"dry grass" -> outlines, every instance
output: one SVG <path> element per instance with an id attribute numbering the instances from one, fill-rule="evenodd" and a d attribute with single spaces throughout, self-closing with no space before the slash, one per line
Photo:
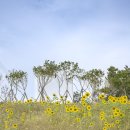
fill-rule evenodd
<path id="1" fill-rule="evenodd" d="M 64 104 L 60 104 L 56 105 L 56 103 L 44 103 L 36 102 L 38 103 L 30 102 L 28 103 L 13 103 L 1 104 L 0 107 L 0 130 L 52 130 L 130 130 L 130 106 L 129 101 L 125 104 L 106 102 L 106 104 L 100 102 L 96 104 L 87 104 L 86 102 L 86 105 L 90 105 L 93 109 L 87 111 L 86 106 L 82 106 L 81 104 L 70 104 L 66 105 Z M 66 112 L 65 106 L 71 107 L 75 106 L 79 108 L 79 112 Z M 123 116 L 124 117 L 117 116 L 113 117 L 113 109 L 116 108 Z M 104 112 L 105 114 L 104 118 L 102 121 L 100 118 L 100 112 Z M 53 113 L 47 113 L 47 108 L 51 108 L 51 111 L 53 111 Z M 18 125 L 18 127 L 14 128 L 11 126 L 14 124 Z M 11 115 L 10 113 L 12 110 L 13 114 Z M 104 123 L 109 123 L 105 126 Z M 6 111 L 8 108 L 8 112 Z M 5 127 L 8 126 L 8 128 Z"/>

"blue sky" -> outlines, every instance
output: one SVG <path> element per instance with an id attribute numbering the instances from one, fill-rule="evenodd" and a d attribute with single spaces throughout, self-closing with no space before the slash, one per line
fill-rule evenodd
<path id="1" fill-rule="evenodd" d="M 94 68 L 100 68 L 105 70 L 111 65 L 122 68 L 126 65 L 130 66 L 130 4 L 130 0 L 0 0 L 0 66 L 0 72 L 5 73 L 9 70 L 16 69 L 20 69 L 28 72 L 29 80 L 28 91 L 31 97 L 34 95 L 34 78 L 32 70 L 33 66 L 41 65 L 46 59 L 55 60 L 57 63 L 61 61 L 68 60 L 78 62 L 81 67 L 87 70 Z"/>

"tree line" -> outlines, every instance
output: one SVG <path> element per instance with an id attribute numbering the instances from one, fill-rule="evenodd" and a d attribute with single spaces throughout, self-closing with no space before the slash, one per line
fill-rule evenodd
<path id="1" fill-rule="evenodd" d="M 103 93 L 106 95 L 106 99 L 109 95 L 116 96 L 121 96 L 123 95 L 128 96 L 129 100 L 130 98 L 130 69 L 127 65 L 121 70 L 113 66 L 110 66 L 107 70 L 107 74 L 105 75 L 104 71 L 100 69 L 92 69 L 88 71 L 85 70 L 79 67 L 78 63 L 73 62 L 69 61 L 59 62 L 61 63 L 56 64 L 55 61 L 45 60 L 46 61 L 42 64 L 44 65 L 34 66 L 33 68 L 33 72 L 37 80 L 38 86 L 38 94 L 36 100 L 39 101 L 37 100 L 45 101 L 49 96 L 46 90 L 46 89 L 50 83 L 54 80 L 56 81 L 58 90 L 58 94 L 60 97 L 64 97 L 65 102 L 69 97 L 73 102 L 74 100 L 74 95 L 79 94 L 81 98 L 82 97 L 84 93 L 90 90 L 91 88 L 91 96 L 93 101 L 95 101 L 99 93 Z M 9 86 L 0 84 L 1 90 L 0 100 L 3 102 L 12 101 L 18 101 L 18 96 L 21 95 L 19 98 L 22 101 L 28 100 L 28 96 L 26 91 L 27 87 L 28 79 L 28 73 L 21 70 L 11 70 L 4 78 L 8 81 L 8 85 Z M 72 90 L 77 90 L 72 92 L 72 94 L 71 95 L 69 89 L 71 86 Z M 63 88 L 63 86 L 65 90 L 63 94 L 61 94 L 61 88 Z M 2 81 L 2 76 L 0 76 L 0 81 Z"/>

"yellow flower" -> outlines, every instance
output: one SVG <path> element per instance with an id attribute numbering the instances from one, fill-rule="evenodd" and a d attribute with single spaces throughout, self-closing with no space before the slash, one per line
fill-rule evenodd
<path id="1" fill-rule="evenodd" d="M 107 126 L 108 126 L 108 122 L 104 122 L 104 125 Z"/>
<path id="2" fill-rule="evenodd" d="M 13 115 L 13 111 L 10 111 L 10 115 Z"/>
<path id="3" fill-rule="evenodd" d="M 114 112 L 113 114 L 115 118 L 116 117 L 120 115 L 118 112 Z"/>
<path id="4" fill-rule="evenodd" d="M 100 113 L 100 116 L 104 116 L 105 114 L 104 110 L 103 112 L 102 110 Z"/>
<path id="5" fill-rule="evenodd" d="M 54 113 L 55 112 L 51 111 L 51 114 L 54 115 Z"/>
<path id="6" fill-rule="evenodd" d="M 12 127 L 14 128 L 18 128 L 18 125 L 17 124 L 13 124 Z"/>
<path id="7" fill-rule="evenodd" d="M 9 109 L 6 109 L 6 112 L 9 112 Z"/>
<path id="8" fill-rule="evenodd" d="M 113 107 L 112 110 L 115 111 L 116 109 L 116 107 Z"/>
<path id="9" fill-rule="evenodd" d="M 114 127 L 116 125 L 113 123 L 111 123 L 111 127 Z"/>
<path id="10" fill-rule="evenodd" d="M 125 96 L 120 97 L 125 100 L 128 100 L 128 98 L 129 97 Z"/>
<path id="11" fill-rule="evenodd" d="M 73 107 L 70 107 L 69 110 L 71 112 L 75 111 L 74 110 Z"/>
<path id="12" fill-rule="evenodd" d="M 31 102 L 29 103 L 32 103 L 32 99 L 28 100 Z"/>
<path id="13" fill-rule="evenodd" d="M 112 102 L 115 103 L 116 101 L 116 99 L 112 99 Z"/>
<path id="14" fill-rule="evenodd" d="M 78 108 L 74 108 L 73 110 L 74 112 L 78 112 Z"/>
<path id="15" fill-rule="evenodd" d="M 51 108 L 47 108 L 48 113 L 49 112 L 53 110 Z"/>
<path id="16" fill-rule="evenodd" d="M 102 101 L 103 104 L 107 104 L 106 100 L 104 98 Z"/>
<path id="17" fill-rule="evenodd" d="M 40 101 L 41 106 L 44 106 L 45 104 L 45 102 L 44 101 Z"/>
<path id="18" fill-rule="evenodd" d="M 89 110 L 91 110 L 91 106 L 89 105 L 87 105 L 87 110 L 91 111 Z"/>
<path id="19" fill-rule="evenodd" d="M 123 100 L 123 104 L 127 104 L 127 100 Z"/>
<path id="20" fill-rule="evenodd" d="M 80 118 L 76 118 L 76 121 L 79 122 L 82 120 Z"/>
<path id="21" fill-rule="evenodd" d="M 60 96 L 61 101 L 63 98 L 63 96 Z"/>
<path id="22" fill-rule="evenodd" d="M 70 112 L 69 108 L 66 108 L 66 112 Z"/>
<path id="23" fill-rule="evenodd" d="M 121 111 L 117 108 L 116 107 L 115 112 L 119 112 L 118 113 Z"/>
<path id="24" fill-rule="evenodd" d="M 103 127 L 103 130 L 107 130 L 107 127 Z"/>
<path id="25" fill-rule="evenodd" d="M 68 104 L 70 104 L 70 101 L 65 102 Z"/>
<path id="26" fill-rule="evenodd" d="M 87 91 L 85 94 L 86 97 L 89 97 L 90 95 L 89 91 L 88 93 Z"/>
<path id="27" fill-rule="evenodd" d="M 94 123 L 92 121 L 89 125 L 90 127 L 94 126 Z"/>
<path id="28" fill-rule="evenodd" d="M 116 120 L 115 122 L 116 124 L 120 124 L 120 120 Z"/>
<path id="29" fill-rule="evenodd" d="M 104 116 L 100 116 L 100 120 L 104 120 L 105 119 Z"/>
<path id="30" fill-rule="evenodd" d="M 86 105 L 86 102 L 82 102 L 82 106 L 86 107 L 87 103 Z"/>
<path id="31" fill-rule="evenodd" d="M 105 95 L 104 94 L 100 94 L 99 97 L 99 99 L 104 99 L 105 97 Z"/>
<path id="32" fill-rule="evenodd" d="M 123 115 L 125 114 L 121 113 L 119 114 L 120 118 L 123 118 L 125 116 Z"/>
<path id="33" fill-rule="evenodd" d="M 110 96 L 109 95 L 108 100 L 110 100 L 114 97 Z"/>

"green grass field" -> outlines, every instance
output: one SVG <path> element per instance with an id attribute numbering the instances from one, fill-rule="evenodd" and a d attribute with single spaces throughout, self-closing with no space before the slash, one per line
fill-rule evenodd
<path id="1" fill-rule="evenodd" d="M 31 99 L 23 103 L 20 101 L 12 103 L 11 102 L 5 103 L 1 103 L 0 106 L 0 130 L 130 130 L 130 102 L 127 98 L 126 96 L 118 97 L 114 97 L 110 96 L 108 100 L 106 101 L 102 95 L 99 96 L 100 100 L 96 103 L 91 103 L 85 102 L 89 95 L 85 94 L 82 98 L 80 103 L 72 103 L 68 101 L 64 104 L 62 103 L 62 99 L 58 100 L 60 101 L 50 102 L 49 101 L 43 102 L 44 101 L 38 102 L 34 101 Z"/>

